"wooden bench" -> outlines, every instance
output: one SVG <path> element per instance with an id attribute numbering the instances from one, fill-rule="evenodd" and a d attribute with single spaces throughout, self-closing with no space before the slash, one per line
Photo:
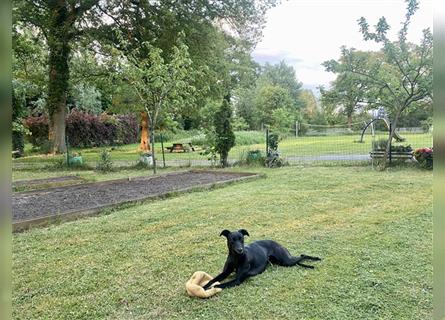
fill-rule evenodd
<path id="1" fill-rule="evenodd" d="M 413 157 L 413 153 L 411 152 L 393 152 L 395 151 L 391 152 L 391 159 L 394 160 L 411 160 Z M 370 155 L 372 159 L 380 159 L 384 157 L 385 151 L 382 151 L 378 150 L 376 151 L 372 151 L 371 150 Z"/>

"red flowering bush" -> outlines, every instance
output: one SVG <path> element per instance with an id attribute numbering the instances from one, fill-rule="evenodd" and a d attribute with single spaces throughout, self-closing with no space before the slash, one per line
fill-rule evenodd
<path id="1" fill-rule="evenodd" d="M 138 121 L 134 115 L 109 115 L 105 114 L 99 115 L 94 115 L 86 113 L 73 109 L 68 115 L 66 119 L 66 133 L 68 138 L 68 142 L 71 147 L 81 147 L 106 146 L 111 145 L 136 143 L 138 139 L 139 129 Z M 48 144 L 48 117 L 45 115 L 35 117 L 28 117 L 25 121 L 25 125 L 30 131 L 29 141 L 36 147 L 41 147 Z"/>
<path id="2" fill-rule="evenodd" d="M 416 149 L 413 154 L 418 163 L 424 168 L 429 169 L 433 169 L 433 149 L 431 148 L 419 148 L 421 149 Z"/>

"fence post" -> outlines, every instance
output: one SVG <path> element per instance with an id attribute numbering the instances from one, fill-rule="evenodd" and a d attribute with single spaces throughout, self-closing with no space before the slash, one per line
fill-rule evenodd
<path id="1" fill-rule="evenodd" d="M 69 147 L 67 134 L 65 134 L 65 139 L 66 149 L 67 157 L 66 155 L 67 161 L 67 166 L 70 167 L 69 154 Z"/>
<path id="2" fill-rule="evenodd" d="M 266 157 L 269 153 L 269 149 L 268 151 L 269 145 L 269 130 L 270 129 L 266 128 Z"/>
<path id="3" fill-rule="evenodd" d="M 164 151 L 163 140 L 164 138 L 162 133 L 160 134 L 161 142 L 162 157 L 163 159 L 163 168 L 165 168 L 166 167 L 165 162 L 165 155 Z"/>
<path id="4" fill-rule="evenodd" d="M 392 128 L 392 124 L 390 121 L 389 126 L 389 138 L 388 136 L 389 144 L 389 162 L 391 165 L 392 160 L 391 149 L 392 145 L 391 136 Z"/>
<path id="5" fill-rule="evenodd" d="M 298 137 L 299 131 L 299 123 L 297 120 L 295 123 L 295 136 Z"/>

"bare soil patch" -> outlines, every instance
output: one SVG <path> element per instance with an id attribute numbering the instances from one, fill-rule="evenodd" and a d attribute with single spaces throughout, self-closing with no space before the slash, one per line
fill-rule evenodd
<path id="1" fill-rule="evenodd" d="M 177 172 L 156 176 L 114 180 L 103 182 L 87 183 L 61 187 L 50 188 L 41 190 L 20 192 L 14 193 L 12 198 L 13 230 L 25 229 L 32 225 L 46 223 L 51 220 L 57 220 L 96 213 L 105 208 L 125 203 L 164 196 L 177 192 L 184 192 L 199 188 L 207 188 L 218 184 L 258 177 L 256 174 L 249 173 L 191 170 L 193 171 Z"/>

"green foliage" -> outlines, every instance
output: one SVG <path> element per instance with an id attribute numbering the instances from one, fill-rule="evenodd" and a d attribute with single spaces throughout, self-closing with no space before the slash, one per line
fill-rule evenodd
<path id="1" fill-rule="evenodd" d="M 348 125 L 351 125 L 353 116 L 357 109 L 359 109 L 361 103 L 368 101 L 366 98 L 367 91 L 366 90 L 366 85 L 361 82 L 359 77 L 352 73 L 344 71 L 338 74 L 336 79 L 331 84 L 331 88 L 327 90 L 320 86 L 321 98 L 321 102 L 326 110 L 331 110 L 331 113 L 340 113 L 346 115 Z"/>
<path id="2" fill-rule="evenodd" d="M 104 149 L 103 149 L 100 154 L 100 157 L 96 167 L 96 170 L 101 172 L 104 173 L 109 172 L 113 170 L 113 162 L 111 158 L 111 154 L 108 150 Z"/>
<path id="3" fill-rule="evenodd" d="M 267 156 L 265 160 L 265 166 L 271 168 L 281 167 L 286 164 L 285 163 L 284 159 L 280 158 L 280 153 L 278 149 L 278 144 L 280 140 L 279 134 L 277 133 L 270 133 L 268 139 L 268 151 Z"/>
<path id="4" fill-rule="evenodd" d="M 313 90 L 303 89 L 300 94 L 299 98 L 304 106 L 302 110 L 302 114 L 305 119 L 307 119 L 308 122 L 313 123 L 312 120 L 316 117 L 319 110 L 317 99 L 314 95 L 312 91 Z"/>
<path id="5" fill-rule="evenodd" d="M 84 83 L 75 84 L 73 88 L 72 97 L 73 101 L 72 102 L 73 106 L 80 110 L 91 113 L 95 114 L 99 114 L 103 112 L 102 107 L 102 99 L 101 101 L 102 96 L 101 92 L 96 89 L 95 87 L 88 85 Z"/>
<path id="6" fill-rule="evenodd" d="M 260 150 L 256 149 L 258 150 L 251 150 L 247 152 L 246 159 L 246 164 L 249 165 L 255 165 L 253 164 L 260 165 L 258 164 L 263 165 L 265 161 L 266 157 L 264 153 Z"/>
<path id="7" fill-rule="evenodd" d="M 302 105 L 300 98 L 302 83 L 297 80 L 294 68 L 291 66 L 286 64 L 285 61 L 281 61 L 277 64 L 273 65 L 266 63 L 264 67 L 258 80 L 258 84 L 260 87 L 268 85 L 275 86 L 285 89 L 288 93 L 295 107 L 301 107 Z"/>
<path id="8" fill-rule="evenodd" d="M 278 144 L 280 140 L 279 134 L 277 133 L 270 133 L 268 139 L 268 148 L 270 152 L 273 152 L 278 151 Z"/>
<path id="9" fill-rule="evenodd" d="M 232 125 L 234 130 L 237 131 L 247 130 L 249 129 L 249 125 L 243 117 L 237 116 L 238 117 L 234 117 Z"/>
<path id="10" fill-rule="evenodd" d="M 236 131 L 235 134 L 235 145 L 238 146 L 251 145 L 260 144 L 264 144 L 266 140 L 265 133 L 261 131 Z"/>
<path id="11" fill-rule="evenodd" d="M 386 150 L 386 146 L 387 146 L 388 139 L 378 139 L 380 140 L 373 141 L 372 144 L 372 149 L 375 150 Z"/>
<path id="12" fill-rule="evenodd" d="M 407 11 L 396 41 L 392 41 L 386 36 L 390 28 L 385 17 L 381 17 L 375 27 L 375 32 L 370 31 L 369 24 L 363 16 L 358 21 L 364 41 L 370 40 L 382 45 L 382 49 L 378 53 L 358 52 L 353 48 L 348 49 L 344 46 L 341 50 L 341 57 L 339 61 L 331 60 L 324 63 L 326 70 L 339 74 L 344 73 L 353 77 L 355 83 L 360 84 L 362 88 L 366 88 L 366 96 L 369 106 L 384 106 L 389 114 L 392 127 L 389 140 L 392 140 L 399 124 L 399 120 L 405 111 L 417 105 L 430 105 L 432 100 L 433 60 L 433 35 L 429 29 L 423 30 L 423 36 L 419 45 L 407 42 L 407 34 L 411 19 L 418 8 L 418 0 L 406 0 L 407 6 Z M 382 162 L 386 165 L 386 154 L 389 153 L 389 144 Z"/>
<path id="13" fill-rule="evenodd" d="M 388 139 L 380 139 L 372 142 L 372 149 L 376 151 L 385 151 L 387 147 L 387 145 Z M 403 145 L 391 144 L 391 152 L 412 152 L 413 150 L 411 146 L 412 145 Z"/>
<path id="14" fill-rule="evenodd" d="M 243 88 L 236 91 L 237 101 L 236 106 L 237 114 L 245 119 L 250 129 L 260 129 L 262 125 L 268 125 L 273 128 L 280 131 L 284 131 L 288 130 L 295 120 L 300 118 L 305 102 L 300 99 L 301 91 L 301 83 L 297 81 L 293 67 L 289 66 L 283 61 L 275 65 L 266 64 L 262 70 L 254 86 L 250 88 Z"/>
<path id="15" fill-rule="evenodd" d="M 214 144 L 215 150 L 220 156 L 220 162 L 223 167 L 225 167 L 228 165 L 227 160 L 230 149 L 235 145 L 235 135 L 232 129 L 231 123 L 232 117 L 232 110 L 229 101 L 230 97 L 225 97 L 223 101 L 219 110 L 215 113 L 214 118 L 215 137 Z"/>

